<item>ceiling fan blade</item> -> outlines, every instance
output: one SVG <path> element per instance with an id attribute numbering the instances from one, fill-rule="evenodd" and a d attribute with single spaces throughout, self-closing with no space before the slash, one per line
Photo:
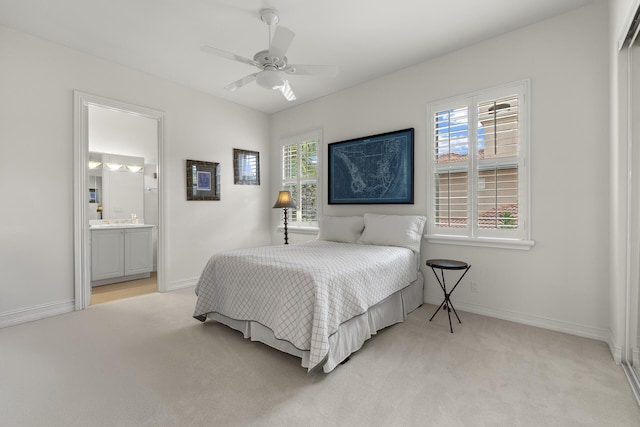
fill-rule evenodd
<path id="1" fill-rule="evenodd" d="M 293 64 L 289 64 L 284 71 L 289 74 L 296 75 L 311 75 L 331 77 L 336 77 L 339 71 L 339 67 L 331 65 L 315 65 Z"/>
<path id="2" fill-rule="evenodd" d="M 223 88 L 229 91 L 233 91 L 255 80 L 258 73 L 254 73 L 244 77 L 228 85 Z"/>
<path id="3" fill-rule="evenodd" d="M 269 51 L 271 55 L 277 57 L 282 60 L 285 56 L 296 34 L 290 30 L 286 27 L 278 26 L 275 30 L 274 34 L 269 47 Z"/>
<path id="4" fill-rule="evenodd" d="M 279 87 L 279 89 L 287 101 L 295 101 L 296 97 L 290 86 L 288 81 L 284 79 L 284 83 L 283 85 Z"/>
<path id="5" fill-rule="evenodd" d="M 250 65 L 257 66 L 255 67 L 261 68 L 259 63 L 251 59 L 240 56 L 217 48 L 205 45 L 199 49 L 204 52 L 225 58 L 233 60 Z"/>

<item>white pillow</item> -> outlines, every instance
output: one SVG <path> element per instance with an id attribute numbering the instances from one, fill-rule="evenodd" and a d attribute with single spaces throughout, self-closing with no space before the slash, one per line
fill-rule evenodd
<path id="1" fill-rule="evenodd" d="M 317 237 L 318 240 L 323 240 L 350 243 L 356 243 L 364 227 L 364 218 L 360 216 L 350 216 L 346 217 L 330 216 L 321 216 L 319 219 L 319 231 Z"/>
<path id="2" fill-rule="evenodd" d="M 365 228 L 358 242 L 366 244 L 406 247 L 419 254 L 424 225 L 426 221 L 426 217 L 422 216 L 364 214 L 364 220 Z"/>

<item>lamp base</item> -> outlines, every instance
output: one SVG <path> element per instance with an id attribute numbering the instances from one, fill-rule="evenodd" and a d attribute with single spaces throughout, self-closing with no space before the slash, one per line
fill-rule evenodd
<path id="1" fill-rule="evenodd" d="M 288 230 L 287 223 L 288 225 L 287 218 L 287 208 L 284 208 L 284 240 L 285 240 L 284 244 L 287 245 L 288 243 Z"/>

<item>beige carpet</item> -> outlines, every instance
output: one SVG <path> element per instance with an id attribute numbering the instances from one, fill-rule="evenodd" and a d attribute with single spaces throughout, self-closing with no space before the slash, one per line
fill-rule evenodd
<path id="1" fill-rule="evenodd" d="M 620 367 L 615 365 L 604 343 L 461 312 L 463 325 L 454 324 L 454 334 L 450 334 L 444 311 L 431 324 L 427 320 L 435 306 L 425 305 L 410 315 L 407 322 L 387 328 L 372 339 L 345 364 L 330 373 L 308 378 L 298 359 L 243 339 L 240 334 L 214 322 L 201 323 L 191 318 L 195 298 L 191 289 L 164 294 L 152 294 L 103 304 L 78 312 L 0 330 L 0 426 L 487 426 L 640 426 L 640 412 Z"/>

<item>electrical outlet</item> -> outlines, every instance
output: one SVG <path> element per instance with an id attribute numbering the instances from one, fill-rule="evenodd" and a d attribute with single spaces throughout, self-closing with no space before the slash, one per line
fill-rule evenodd
<path id="1" fill-rule="evenodd" d="M 471 281 L 470 284 L 470 288 L 471 292 L 477 293 L 479 292 L 478 283 L 473 281 Z"/>

